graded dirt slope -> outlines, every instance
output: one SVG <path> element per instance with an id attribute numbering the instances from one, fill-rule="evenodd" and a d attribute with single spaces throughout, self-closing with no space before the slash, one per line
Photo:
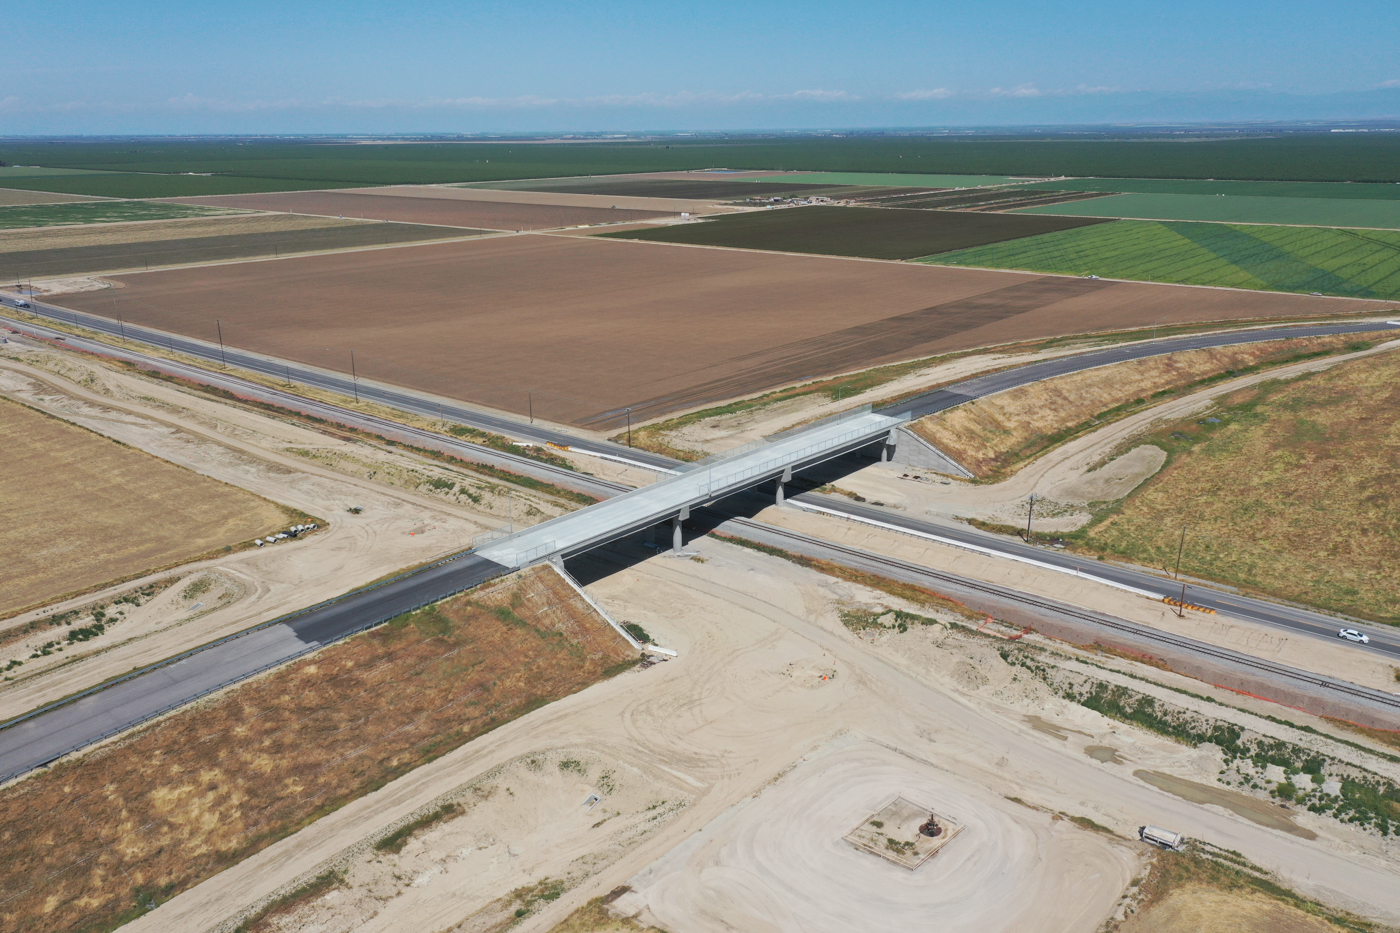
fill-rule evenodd
<path id="1" fill-rule="evenodd" d="M 886 362 L 995 343 L 1149 324 L 1363 311 L 1384 305 L 1333 299 L 1210 290 L 914 265 L 681 247 L 586 237 L 521 236 L 118 276 L 126 320 L 210 339 L 214 319 L 222 320 L 223 339 L 233 345 L 349 372 L 349 349 L 355 349 L 358 375 L 523 413 L 533 404 L 534 416 L 604 428 L 625 423 L 624 407 L 634 407 L 633 422 L 681 409 Z M 72 307 L 110 316 L 111 296 L 90 292 L 63 298 Z"/>
<path id="2" fill-rule="evenodd" d="M 108 929 L 273 843 L 318 817 L 504 723 L 610 676 L 632 659 L 634 650 L 551 569 L 526 571 L 392 622 L 148 727 L 122 742 L 23 781 L 0 794 L 0 841 L 7 856 L 0 863 L 0 930 Z"/>
<path id="3" fill-rule="evenodd" d="M 219 547 L 246 541 L 278 529 L 287 519 L 282 508 L 245 491 L 215 481 L 15 403 L 0 398 L 0 515 L 0 567 L 4 568 L 5 585 L 0 588 L 0 615 L 67 593 L 194 558 Z"/>
<path id="4" fill-rule="evenodd" d="M 671 212 L 575 207 L 556 205 L 481 201 L 448 195 L 438 198 L 329 191 L 310 191 L 248 195 L 233 195 L 178 199 L 179 204 L 237 208 L 456 227 L 519 231 L 654 219 L 672 216 Z"/>

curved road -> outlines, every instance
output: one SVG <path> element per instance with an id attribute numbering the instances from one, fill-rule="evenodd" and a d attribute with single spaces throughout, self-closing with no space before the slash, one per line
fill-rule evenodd
<path id="1" fill-rule="evenodd" d="M 258 627 L 131 675 L 98 689 L 0 726 L 0 781 L 32 769 L 226 685 L 409 610 L 466 589 L 505 570 L 472 554 L 454 558 Z M 1400 323 L 1337 324 L 1189 336 L 1080 354 L 989 374 L 910 399 L 882 411 L 921 416 L 1029 382 L 1116 362 L 1183 350 L 1300 336 L 1397 330 Z M 487 454 L 521 473 L 546 474 L 604 496 L 626 492 L 628 487 L 570 473 L 548 465 L 239 380 L 68 335 L 69 344 L 158 366 L 188 369 L 200 382 L 231 385 L 242 394 L 285 396 L 304 411 L 312 404 L 337 421 L 382 433 L 387 430 L 415 435 L 479 460 Z M 1076 558 L 961 526 L 934 524 L 808 492 L 793 498 L 859 521 L 877 522 L 912 534 L 1074 571 Z M 441 415 L 485 430 L 559 444 L 665 470 L 678 462 L 660 456 L 445 404 Z M 1189 600 L 1243 618 L 1314 634 L 1334 636 L 1338 623 L 1326 615 L 1195 586 L 1188 591 Z M 355 387 L 340 375 L 284 364 L 240 351 L 226 351 L 228 363 L 349 395 Z M 1143 571 L 1097 562 L 1082 575 L 1164 596 L 1178 592 L 1176 583 Z M 440 414 L 436 401 L 391 387 L 359 382 L 360 397 L 430 417 Z M 103 332 L 117 333 L 121 324 L 40 305 L 32 310 Z M 196 341 L 170 337 L 169 348 L 218 361 L 219 350 Z M 1372 649 L 1400 657 L 1400 638 L 1371 626 Z M 805 537 L 805 544 L 825 548 L 837 559 L 889 560 Z M 127 326 L 125 336 L 165 347 L 165 336 Z M 1025 601 L 1026 594 L 957 577 L 961 583 Z M 1378 691 L 1364 691 L 1368 703 L 1400 706 L 1400 701 Z M 1319 678 L 1279 667 L 1275 674 L 1317 684 Z M 757 522 L 744 521 L 753 530 L 779 531 Z M 1152 630 L 1114 619 L 1113 626 Z"/>

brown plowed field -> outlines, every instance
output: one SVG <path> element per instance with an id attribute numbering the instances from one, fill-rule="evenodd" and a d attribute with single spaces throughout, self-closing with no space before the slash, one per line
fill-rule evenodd
<path id="1" fill-rule="evenodd" d="M 556 191 L 534 191 L 434 186 L 404 186 L 379 188 L 351 189 L 348 193 L 382 196 L 411 197 L 591 208 L 608 210 L 621 209 L 672 214 L 687 212 L 696 214 L 733 211 L 741 209 L 714 201 L 650 197 L 584 194 Z"/>
<path id="2" fill-rule="evenodd" d="M 333 191 L 305 191 L 170 199 L 182 204 L 295 213 L 419 224 L 515 231 L 547 229 L 571 226 L 644 220 L 675 216 L 674 212 L 651 211 L 473 200 L 449 195 L 439 198 Z"/>
<path id="3" fill-rule="evenodd" d="M 360 376 L 524 413 L 532 398 L 535 416 L 605 428 L 621 420 L 623 406 L 633 406 L 635 420 L 880 363 L 1003 342 L 1152 324 L 1352 312 L 1389 307 L 1384 303 L 743 251 L 579 237 L 521 236 L 480 239 L 341 255 L 325 255 L 118 276 L 125 320 L 213 340 L 215 319 L 232 345 L 346 372 L 354 348 Z M 97 292 L 64 297 L 73 308 L 106 315 L 112 299 Z"/>

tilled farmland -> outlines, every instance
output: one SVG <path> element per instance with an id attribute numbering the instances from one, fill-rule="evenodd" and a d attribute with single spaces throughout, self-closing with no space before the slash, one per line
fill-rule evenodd
<path id="1" fill-rule="evenodd" d="M 667 212 L 473 200 L 447 196 L 441 198 L 333 191 L 296 192 L 219 196 L 178 199 L 181 204 L 307 214 L 405 223 L 515 231 L 657 219 L 675 215 Z"/>
<path id="2" fill-rule="evenodd" d="M 632 407 L 634 421 L 805 380 L 929 354 L 1005 342 L 1152 324 L 1356 312 L 1382 304 L 892 263 L 681 247 L 586 237 L 518 236 L 135 274 L 119 276 L 118 303 L 125 320 L 214 341 L 217 318 L 227 344 L 349 373 L 352 348 L 359 376 L 563 422 L 610 428 Z M 113 313 L 108 292 L 65 295 L 64 304 L 104 316 Z"/>

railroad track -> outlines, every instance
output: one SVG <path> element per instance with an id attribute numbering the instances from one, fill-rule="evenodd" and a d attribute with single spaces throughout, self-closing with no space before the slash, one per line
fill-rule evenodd
<path id="1" fill-rule="evenodd" d="M 1381 706 L 1400 712 L 1400 697 L 1381 691 L 1323 677 L 1283 665 L 1142 625 L 1076 608 L 1059 602 L 929 568 L 898 559 L 865 551 L 743 518 L 730 518 L 728 523 L 767 537 L 785 539 L 799 546 L 841 555 L 849 566 L 872 565 L 955 588 L 975 591 L 1046 614 L 1066 618 L 1181 651 L 1253 670 L 1284 681 L 1324 689 L 1337 696 Z"/>

